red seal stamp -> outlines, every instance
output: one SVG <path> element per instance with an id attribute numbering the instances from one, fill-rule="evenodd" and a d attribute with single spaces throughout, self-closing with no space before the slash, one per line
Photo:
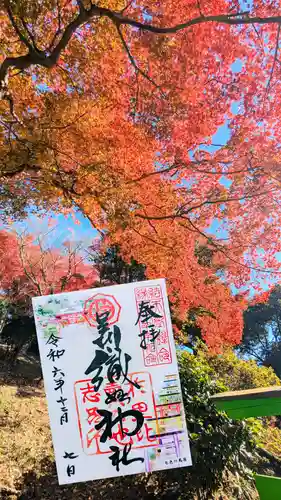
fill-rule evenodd
<path id="1" fill-rule="evenodd" d="M 91 297 L 85 301 L 84 309 L 83 314 L 90 326 L 97 327 L 97 322 L 96 318 L 98 313 L 99 316 L 107 312 L 109 313 L 107 323 L 109 325 L 116 323 L 119 319 L 121 307 L 115 298 L 111 295 L 107 295 L 99 293 Z"/>

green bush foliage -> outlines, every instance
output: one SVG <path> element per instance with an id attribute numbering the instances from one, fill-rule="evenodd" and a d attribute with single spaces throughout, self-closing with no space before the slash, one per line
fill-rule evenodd
<path id="1" fill-rule="evenodd" d="M 262 387 L 281 385 L 281 381 L 270 367 L 258 366 L 256 361 L 240 359 L 231 349 L 227 349 L 221 354 L 215 354 L 209 351 L 205 344 L 199 341 L 196 346 L 196 356 L 191 359 L 192 363 L 196 360 L 196 364 L 201 367 L 203 373 L 208 375 L 216 388 L 216 392 L 220 392 L 220 390 L 243 390 Z M 261 448 L 281 459 L 281 440 L 280 417 L 253 418 L 245 420 L 245 424 L 251 436 L 251 440 L 255 443 L 256 447 Z"/>
<path id="2" fill-rule="evenodd" d="M 204 364 L 208 367 L 209 373 L 212 378 L 224 383 L 228 390 L 240 390 L 281 385 L 281 382 L 271 367 L 258 366 L 256 360 L 245 360 L 238 357 L 231 349 L 226 349 L 222 354 L 215 354 L 209 351 L 207 347 L 203 343 L 199 341 L 196 346 L 196 356 Z"/>
<path id="3" fill-rule="evenodd" d="M 203 354 L 192 355 L 194 354 L 181 353 L 179 357 L 179 362 L 186 421 L 190 437 L 193 465 L 188 471 L 186 478 L 186 487 L 188 486 L 189 494 L 197 492 L 200 498 L 212 498 L 212 493 L 217 489 L 223 478 L 225 471 L 235 471 L 248 479 L 252 478 L 250 472 L 243 464 L 244 457 L 254 449 L 255 443 L 251 432 L 244 422 L 236 422 L 229 419 L 225 413 L 217 410 L 211 399 L 211 395 L 228 389 L 220 380 L 212 379 L 213 369 L 208 363 L 208 358 Z M 181 498 L 192 498 L 187 495 Z"/>
<path id="4" fill-rule="evenodd" d="M 262 426 L 259 435 L 259 442 L 260 446 L 277 457 L 281 460 L 281 432 L 280 428 L 275 426 L 273 421 L 266 426 Z"/>

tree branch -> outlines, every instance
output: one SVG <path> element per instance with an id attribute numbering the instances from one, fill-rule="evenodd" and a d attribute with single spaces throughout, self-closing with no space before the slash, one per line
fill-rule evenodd
<path id="1" fill-rule="evenodd" d="M 279 41 L 281 25 L 279 24 L 278 26 L 276 40 L 275 50 L 274 54 L 274 58 L 270 74 L 268 82 L 266 88 L 265 96 L 267 96 L 270 90 L 271 81 L 273 76 L 274 71 L 277 59 L 278 52 L 279 46 Z"/>
<path id="2" fill-rule="evenodd" d="M 212 245 L 225 256 L 228 260 L 241 267 L 258 272 L 262 273 L 271 274 L 281 274 L 281 271 L 275 271 L 268 269 L 256 268 L 258 267 L 248 265 L 239 261 L 238 261 L 230 256 L 227 252 L 225 248 L 221 244 L 217 243 L 215 239 L 211 236 L 206 234 L 201 230 L 187 217 L 182 217 L 182 219 L 186 220 L 194 229 L 196 231 L 208 241 L 208 243 Z"/>
<path id="3" fill-rule="evenodd" d="M 23 164 L 19 166 L 18 166 L 16 170 L 7 171 L 1 172 L 0 170 L 0 178 L 12 178 L 18 175 L 27 170 L 29 170 L 32 172 L 37 172 L 41 171 L 41 167 L 40 167 L 33 165 Z"/>
<path id="4" fill-rule="evenodd" d="M 130 0 L 127 4 L 127 5 L 119 12 L 123 15 L 125 11 L 129 9 L 132 4 L 134 0 Z"/>
<path id="5" fill-rule="evenodd" d="M 276 16 L 264 17 L 256 16 L 250 17 L 248 11 L 244 12 L 239 12 L 231 14 L 227 14 L 204 16 L 200 16 L 187 21 L 184 23 L 178 24 L 171 27 L 160 27 L 153 25 L 140 22 L 123 16 L 110 10 L 109 13 L 104 12 L 100 15 L 106 16 L 113 20 L 116 24 L 123 25 L 129 25 L 140 29 L 144 31 L 147 31 L 158 34 L 173 34 L 193 26 L 205 23 L 217 23 L 229 25 L 263 24 L 277 24 L 281 23 L 281 16 Z M 104 11 L 108 9 L 100 9 Z"/>
<path id="6" fill-rule="evenodd" d="M 244 352 L 253 356 L 259 361 L 263 364 L 264 363 L 264 359 L 258 354 L 255 351 L 248 347 L 245 347 L 244 350 Z"/>
<path id="7" fill-rule="evenodd" d="M 137 178 L 127 181 L 126 184 L 133 184 L 139 182 L 152 176 L 159 175 L 175 170 L 179 168 L 176 164 L 174 164 L 166 168 L 159 170 L 155 170 L 155 171 L 144 174 Z"/>
<path id="8" fill-rule="evenodd" d="M 58 27 L 53 37 L 50 45 L 49 50 L 52 50 L 53 47 L 57 37 L 61 34 L 61 23 L 62 25 L 61 18 L 61 9 L 60 5 L 59 0 L 57 0 L 57 5 L 58 17 L 57 19 L 58 23 Z"/>
<path id="9" fill-rule="evenodd" d="M 11 23 L 14 29 L 20 40 L 29 50 L 33 50 L 33 48 L 26 38 L 20 30 L 18 26 L 12 13 L 12 11 L 10 7 L 9 2 L 10 1 L 6 0 L 4 1 L 4 5 Z"/>
<path id="10" fill-rule="evenodd" d="M 200 0 L 197 0 L 197 6 L 199 13 L 201 17 L 204 17 L 204 15 L 201 8 Z"/>
<path id="11" fill-rule="evenodd" d="M 159 241 L 154 239 L 147 235 L 141 234 L 137 229 L 133 227 L 132 230 L 136 233 L 143 238 L 147 239 L 148 241 L 152 242 L 152 243 L 162 247 L 168 248 L 168 249 L 173 251 L 174 249 L 175 248 L 168 245 L 164 244 Z"/>
<path id="12" fill-rule="evenodd" d="M 237 198 L 233 197 L 234 198 L 223 198 L 212 200 L 207 200 L 197 205 L 192 206 L 186 209 L 185 208 L 186 204 L 178 208 L 178 210 L 173 214 L 166 215 L 160 216 L 149 216 L 137 213 L 136 216 L 137 217 L 148 220 L 164 220 L 180 218 L 185 215 L 204 206 L 209 205 L 219 204 L 232 202 L 241 201 L 245 199 L 250 199 L 269 194 L 273 194 L 274 190 L 270 190 L 259 193 L 245 195 L 241 197 Z"/>
<path id="13" fill-rule="evenodd" d="M 244 168 L 236 170 L 228 171 L 222 171 L 224 170 L 216 171 L 211 171 L 195 168 L 198 165 L 204 164 L 208 164 L 212 165 L 212 161 L 204 160 L 200 161 L 189 162 L 191 164 L 177 164 L 175 163 L 165 168 L 144 174 L 134 179 L 127 181 L 126 184 L 132 184 L 136 183 L 153 176 L 158 175 L 164 174 L 170 172 L 174 170 L 176 171 L 186 169 L 190 170 L 195 174 L 218 175 L 218 176 L 227 175 L 225 176 L 232 175 L 243 173 L 250 172 L 249 168 Z M 218 163 L 219 165 L 224 163 L 228 164 L 231 162 L 223 162 L 218 160 L 215 164 Z M 260 167 L 256 167 L 256 171 L 257 169 Z"/>
<path id="14" fill-rule="evenodd" d="M 125 16 L 118 12 L 93 4 L 87 10 L 79 0 L 79 13 L 76 18 L 67 25 L 60 40 L 48 56 L 44 51 L 36 51 L 19 30 L 14 20 L 7 0 L 6 1 L 6 6 L 10 20 L 19 37 L 29 50 L 27 54 L 23 56 L 13 57 L 7 57 L 3 62 L 0 68 L 0 82 L 4 81 L 10 67 L 13 67 L 22 70 L 34 65 L 38 65 L 47 68 L 53 67 L 57 62 L 61 53 L 66 47 L 76 29 L 85 23 L 91 21 L 94 17 L 98 18 L 107 17 L 118 27 L 127 25 L 151 33 L 166 35 L 173 34 L 191 27 L 205 23 L 218 23 L 228 25 L 263 24 L 281 24 L 281 16 L 272 16 L 263 18 L 258 16 L 250 17 L 248 12 L 241 12 L 218 15 L 200 16 L 170 27 L 162 27 L 138 21 Z"/>
<path id="15" fill-rule="evenodd" d="M 20 17 L 22 23 L 29 37 L 32 42 L 33 46 L 37 51 L 39 50 L 36 44 L 35 38 L 33 34 L 29 29 L 25 20 L 23 17 Z"/>
<path id="16" fill-rule="evenodd" d="M 25 69 L 33 65 L 38 65 L 47 68 L 52 68 L 57 62 L 61 53 L 66 47 L 72 36 L 78 27 L 88 21 L 94 16 L 101 17 L 100 10 L 95 4 L 88 10 L 84 9 L 80 9 L 80 11 L 76 18 L 67 25 L 61 38 L 57 45 L 52 51 L 50 55 L 48 55 L 43 51 L 36 51 L 34 47 L 30 44 L 22 34 L 15 23 L 9 5 L 6 6 L 10 20 L 20 39 L 26 46 L 29 50 L 27 54 L 23 56 L 13 57 L 9 57 L 4 60 L 0 68 L 0 82 L 4 81 L 8 72 L 9 68 L 14 67 L 18 69 Z"/>
<path id="17" fill-rule="evenodd" d="M 21 236 L 20 240 L 19 245 L 19 252 L 20 258 L 24 273 L 28 279 L 32 282 L 37 289 L 39 293 L 39 295 L 42 295 L 42 292 L 40 284 L 37 280 L 32 270 L 30 261 L 28 263 L 30 268 L 28 272 L 26 264 L 27 256 L 24 252 L 24 242 Z"/>
<path id="18" fill-rule="evenodd" d="M 137 74 L 139 73 L 161 92 L 162 96 L 164 96 L 164 94 L 159 85 L 145 72 L 137 65 L 134 58 L 131 53 L 129 48 L 125 40 L 119 25 L 117 23 L 116 27 L 121 40 L 122 44 L 124 48 L 133 67 L 134 67 Z"/>

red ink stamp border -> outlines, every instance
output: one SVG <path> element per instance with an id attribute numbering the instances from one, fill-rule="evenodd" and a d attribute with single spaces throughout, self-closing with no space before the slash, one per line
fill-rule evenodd
<path id="1" fill-rule="evenodd" d="M 76 390 L 76 384 L 85 383 L 91 382 L 91 378 L 87 378 L 89 379 L 85 379 L 77 380 L 74 384 L 74 395 L 78 425 L 82 448 L 84 452 L 87 456 L 102 455 L 112 453 L 110 450 L 97 453 L 86 453 L 87 446 L 85 441 L 86 435 L 84 437 L 81 421 L 81 416 L 79 411 L 79 407 Z M 157 427 L 158 425 L 157 409 L 156 406 L 155 396 L 152 384 L 152 377 L 150 373 L 146 371 L 141 372 L 133 372 L 127 375 L 131 378 L 135 375 L 141 376 L 141 374 L 145 374 L 148 376 L 150 385 L 152 402 L 155 417 Z M 145 445 L 135 446 L 131 449 L 140 449 L 153 447 L 157 446 L 157 442 Z"/>
<path id="2" fill-rule="evenodd" d="M 162 302 L 161 303 L 163 311 L 163 319 L 165 326 L 165 330 L 167 333 L 167 342 L 166 346 L 168 347 L 169 351 L 170 361 L 168 361 L 164 363 L 160 363 L 158 358 L 157 361 L 159 362 L 152 364 L 151 362 L 150 364 L 146 362 L 146 360 L 148 356 L 145 356 L 145 351 L 146 350 L 142 349 L 143 353 L 143 357 L 144 365 L 149 368 L 150 367 L 167 365 L 172 363 L 172 354 L 170 342 L 169 333 L 167 325 L 167 321 L 166 317 L 163 297 L 162 293 L 162 289 L 160 285 L 150 285 L 152 286 L 148 286 L 136 287 L 134 290 L 137 315 L 139 311 L 138 308 L 140 301 L 137 296 L 137 293 L 141 290 L 147 290 L 151 289 L 158 290 L 159 294 L 157 299 Z M 139 322 L 139 328 L 141 334 L 142 332 L 141 325 Z M 159 351 L 157 348 L 157 358 L 161 348 L 159 346 Z M 157 345 L 156 342 L 155 345 Z"/>

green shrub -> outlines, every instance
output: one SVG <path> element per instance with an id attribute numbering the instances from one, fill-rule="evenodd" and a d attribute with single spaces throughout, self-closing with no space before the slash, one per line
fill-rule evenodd
<path id="1" fill-rule="evenodd" d="M 262 426 L 261 430 L 258 436 L 260 446 L 280 459 L 281 459 L 281 432 L 280 428 L 270 425 Z"/>
<path id="2" fill-rule="evenodd" d="M 218 487 L 226 470 L 238 472 L 250 479 L 251 475 L 249 470 L 244 467 L 243 462 L 244 457 L 254 449 L 254 439 L 249 427 L 242 421 L 234 421 L 228 418 L 226 414 L 218 410 L 210 398 L 215 393 L 224 391 L 228 388 L 220 381 L 212 379 L 213 369 L 209 364 L 206 356 L 183 353 L 179 355 L 179 363 L 186 421 L 190 437 L 193 466 L 188 471 L 186 478 L 186 488 L 188 485 L 189 494 L 197 492 L 200 498 L 212 498 L 212 494 Z M 180 498 L 191 498 L 187 495 Z"/>
<path id="3" fill-rule="evenodd" d="M 198 351 L 198 355 L 205 358 L 213 373 L 213 375 L 223 381 L 229 390 L 240 390 L 263 387 L 267 387 L 277 385 L 281 385 L 281 382 L 271 367 L 258 366 L 255 360 L 245 360 L 238 358 L 236 354 L 230 349 L 227 350 L 222 354 L 215 355 L 202 348 Z"/>

